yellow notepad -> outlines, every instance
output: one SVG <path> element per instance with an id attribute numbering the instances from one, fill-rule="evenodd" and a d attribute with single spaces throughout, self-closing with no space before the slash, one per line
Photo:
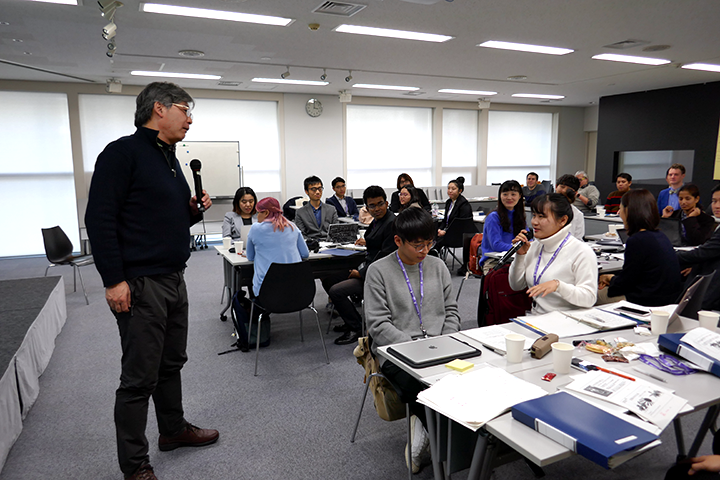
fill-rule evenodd
<path id="1" fill-rule="evenodd" d="M 460 359 L 456 359 L 444 365 L 448 368 L 455 370 L 459 372 L 464 372 L 469 370 L 474 367 L 473 363 Z"/>

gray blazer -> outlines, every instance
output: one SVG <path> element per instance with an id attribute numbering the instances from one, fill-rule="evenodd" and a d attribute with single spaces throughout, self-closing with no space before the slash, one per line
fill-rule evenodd
<path id="1" fill-rule="evenodd" d="M 309 201 L 306 205 L 296 211 L 295 223 L 306 238 L 312 238 L 318 240 L 324 240 L 327 236 L 329 225 L 334 223 L 338 223 L 338 216 L 335 207 L 322 202 L 320 203 L 322 223 L 319 228 L 317 222 Z"/>

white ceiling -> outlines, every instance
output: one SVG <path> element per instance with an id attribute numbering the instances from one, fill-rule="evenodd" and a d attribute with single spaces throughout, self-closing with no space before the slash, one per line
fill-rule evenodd
<path id="1" fill-rule="evenodd" d="M 420 87 L 421 99 L 468 101 L 476 97 L 437 93 L 440 88 L 487 90 L 500 92 L 489 100 L 502 103 L 542 104 L 540 100 L 511 98 L 512 93 L 538 93 L 566 95 L 557 105 L 584 106 L 597 102 L 602 96 L 720 80 L 720 74 L 679 69 L 679 65 L 693 62 L 720 63 L 720 3 L 716 0 L 465 0 L 357 0 L 368 7 L 349 18 L 311 13 L 324 0 L 153 0 L 160 3 L 288 17 L 296 20 L 287 27 L 271 26 L 141 13 L 138 0 L 126 0 L 116 15 L 118 51 L 112 61 L 105 55 L 107 42 L 100 35 L 105 23 L 95 0 L 85 0 L 81 7 L 17 0 L 0 0 L 0 26 L 0 79 L 105 83 L 112 76 L 126 84 L 143 85 L 153 80 L 129 75 L 130 70 L 221 74 L 223 81 L 242 82 L 237 87 L 222 87 L 212 80 L 175 80 L 183 87 L 316 94 L 335 94 L 346 89 L 356 96 L 411 97 L 400 92 L 352 89 L 352 83 L 394 84 Z M 440 44 L 336 33 L 331 30 L 342 23 L 451 35 L 456 38 Z M 571 48 L 576 51 L 564 57 L 481 48 L 476 45 L 490 39 Z M 325 67 L 330 85 L 322 87 L 260 85 L 249 81 L 254 77 L 278 77 L 290 65 L 291 78 L 317 80 Z M 655 67 L 591 60 L 598 53 L 619 53 L 670 59 L 673 64 Z M 602 46 L 630 39 L 645 41 L 649 44 L 619 52 Z M 177 52 L 188 49 L 204 51 L 202 59 L 184 59 Z M 642 52 L 644 46 L 668 45 L 672 48 L 658 52 Z M 527 80 L 521 82 L 508 80 L 508 76 L 527 75 Z M 316 32 L 307 28 L 312 22 L 321 25 Z M 352 70 L 353 82 L 345 83 L 348 70 Z"/>

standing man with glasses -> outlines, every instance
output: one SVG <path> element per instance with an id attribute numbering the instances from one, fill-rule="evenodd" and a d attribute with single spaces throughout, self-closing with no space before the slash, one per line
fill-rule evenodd
<path id="1" fill-rule="evenodd" d="M 359 239 L 355 244 L 367 246 L 365 262 L 357 269 L 323 283 L 336 309 L 345 323 L 335 330 L 344 334 L 335 340 L 335 344 L 342 345 L 356 343 L 362 330 L 362 319 L 349 297 L 362 294 L 365 275 L 369 266 L 375 261 L 388 255 L 397 249 L 394 239 L 393 226 L 395 215 L 388 211 L 388 204 L 386 194 L 383 188 L 378 186 L 370 186 L 363 192 L 363 200 L 368 211 L 374 217 L 363 238 Z"/>
<path id="2" fill-rule="evenodd" d="M 120 467 L 125 477 L 134 480 L 156 480 L 148 455 L 148 441 L 145 435 L 149 398 L 153 398 L 159 433 L 158 448 L 163 452 L 181 447 L 210 445 L 219 439 L 219 431 L 197 428 L 185 420 L 182 399 L 181 369 L 187 360 L 188 300 L 184 272 L 190 253 L 190 226 L 203 219 L 175 155 L 175 145 L 184 138 L 192 122 L 191 107 L 194 99 L 176 84 L 157 82 L 148 85 L 136 98 L 135 133 L 110 143 L 98 157 L 91 183 L 85 220 L 96 264 L 106 290 L 106 300 L 118 324 L 122 350 L 120 385 L 117 390 L 114 414 Z M 201 201 L 206 210 L 213 204 L 204 190 Z"/>
<path id="3" fill-rule="evenodd" d="M 295 223 L 306 238 L 318 240 L 324 240 L 327 236 L 330 224 L 338 223 L 338 217 L 336 209 L 334 207 L 322 202 L 323 186 L 322 180 L 316 176 L 310 176 L 304 180 L 304 189 L 309 198 L 309 202 L 296 212 Z"/>

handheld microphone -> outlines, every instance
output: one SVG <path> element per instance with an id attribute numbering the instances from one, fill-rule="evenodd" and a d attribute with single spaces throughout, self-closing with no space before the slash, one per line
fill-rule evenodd
<path id="1" fill-rule="evenodd" d="M 493 271 L 497 270 L 509 262 L 516 252 L 522 247 L 524 243 L 520 241 L 513 245 L 513 246 L 500 260 L 498 264 L 493 268 Z M 528 241 L 532 240 L 534 235 L 532 228 L 527 231 L 525 235 Z"/>
<path id="2" fill-rule="evenodd" d="M 196 196 L 197 206 L 199 212 L 204 212 L 205 208 L 202 202 L 203 193 L 202 192 L 202 183 L 200 170 L 202 165 L 200 160 L 194 158 L 190 163 L 190 167 L 192 171 L 194 182 Z"/>

